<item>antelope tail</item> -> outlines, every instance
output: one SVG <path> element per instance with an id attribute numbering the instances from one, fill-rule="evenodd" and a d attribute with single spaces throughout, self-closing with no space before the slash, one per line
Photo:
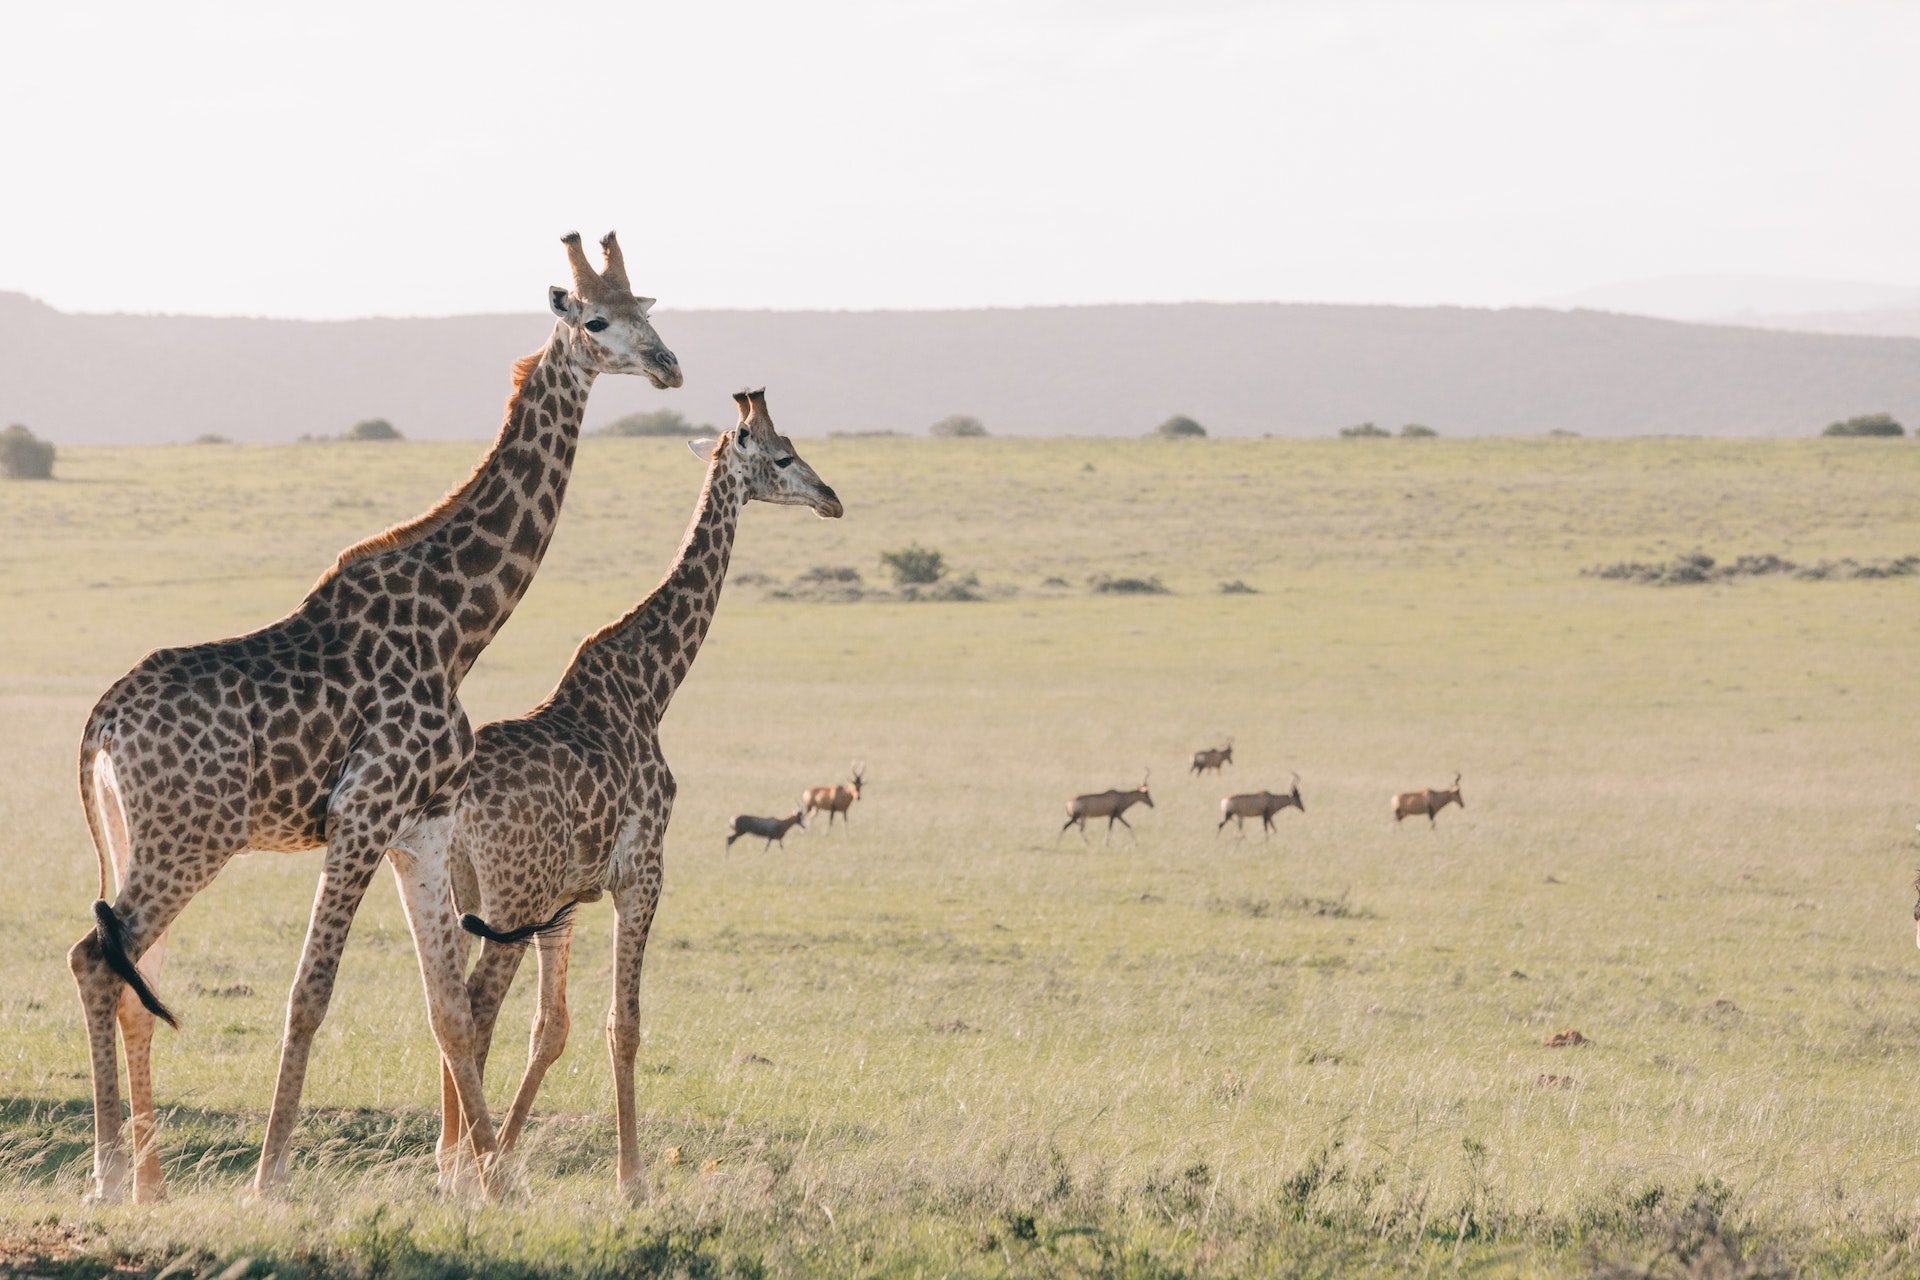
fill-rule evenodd
<path id="1" fill-rule="evenodd" d="M 570 901 L 564 904 L 549 920 L 506 931 L 496 931 L 477 915 L 472 913 L 462 914 L 459 923 L 463 930 L 484 940 L 503 945 L 518 945 L 560 929 L 569 923 L 576 903 Z"/>

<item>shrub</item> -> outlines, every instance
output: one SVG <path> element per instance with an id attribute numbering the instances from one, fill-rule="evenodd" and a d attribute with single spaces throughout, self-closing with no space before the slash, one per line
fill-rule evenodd
<path id="1" fill-rule="evenodd" d="M 1403 426 L 1399 434 L 1403 438 L 1433 438 L 1439 435 L 1436 430 L 1418 423 L 1410 423 Z"/>
<path id="2" fill-rule="evenodd" d="M 0 474 L 9 479 L 51 479 L 55 450 L 51 442 L 38 439 L 26 426 L 15 423 L 0 433 Z"/>
<path id="3" fill-rule="evenodd" d="M 198 445 L 219 445 L 232 443 L 229 438 L 217 433 L 203 433 L 195 438 L 192 443 Z"/>
<path id="4" fill-rule="evenodd" d="M 947 417 L 935 423 L 929 428 L 930 435 L 937 437 L 959 438 L 966 437 L 984 437 L 989 434 L 980 420 L 972 416 L 955 414 Z"/>
<path id="5" fill-rule="evenodd" d="M 1091 580 L 1093 590 L 1097 593 L 1128 594 L 1171 594 L 1158 576 L 1145 578 L 1129 577 L 1114 578 L 1102 575 Z"/>
<path id="6" fill-rule="evenodd" d="M 1342 438 L 1389 438 L 1391 433 L 1377 426 L 1371 422 L 1366 422 L 1357 425 L 1340 429 L 1338 434 Z"/>
<path id="7" fill-rule="evenodd" d="M 1204 427 L 1192 418 L 1182 415 L 1174 415 L 1155 428 L 1154 434 L 1165 439 L 1178 439 L 1205 438 L 1207 433 Z"/>
<path id="8" fill-rule="evenodd" d="M 1239 579 L 1221 583 L 1218 588 L 1219 594 L 1255 594 L 1257 590 Z"/>
<path id="9" fill-rule="evenodd" d="M 1857 416 L 1828 425 L 1821 434 L 1827 437 L 1903 437 L 1906 429 L 1887 412 Z"/>
<path id="10" fill-rule="evenodd" d="M 342 438 L 349 441 L 397 441 L 405 437 L 384 418 L 371 418 L 355 422 Z"/>
<path id="11" fill-rule="evenodd" d="M 914 544 L 905 549 L 883 552 L 880 556 L 880 562 L 891 571 L 896 585 L 929 585 L 938 581 L 948 572 L 943 555 L 937 550 L 927 549 Z"/>
<path id="12" fill-rule="evenodd" d="M 694 426 L 677 410 L 666 408 L 648 412 L 626 414 L 603 427 L 593 434 L 609 437 L 659 437 L 687 438 L 718 433 L 710 426 Z"/>

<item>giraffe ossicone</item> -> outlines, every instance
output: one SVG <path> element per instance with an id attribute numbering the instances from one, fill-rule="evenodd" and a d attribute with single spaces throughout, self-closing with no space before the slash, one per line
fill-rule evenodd
<path id="1" fill-rule="evenodd" d="M 94 1200 L 122 1196 L 130 1158 L 122 1139 L 115 1023 L 126 1044 L 136 1202 L 158 1200 L 166 1189 L 157 1153 L 150 1062 L 156 1017 L 174 1018 L 157 993 L 167 927 L 238 852 L 326 848 L 324 868 L 289 1001 L 277 1081 L 255 1188 L 266 1192 L 286 1182 L 291 1137 L 313 1037 L 324 1017 L 354 911 L 398 832 L 451 810 L 468 773 L 474 737 L 457 695 L 462 679 L 525 593 L 549 545 L 571 471 L 588 392 L 599 373 L 636 373 L 662 388 L 681 385 L 681 368 L 647 317 L 651 300 L 632 296 L 617 239 L 603 239 L 604 269 L 592 269 L 575 234 L 564 238 L 574 285 L 548 293 L 557 321 L 545 347 L 516 364 L 504 422 L 474 472 L 432 510 L 346 549 L 291 613 L 251 634 L 148 654 L 97 702 L 83 732 L 79 763 L 81 801 L 101 868 L 93 926 L 68 953 L 89 1031 L 95 1125 Z M 493 1160 L 494 1138 L 476 1077 L 458 1080 L 483 1172 Z"/>

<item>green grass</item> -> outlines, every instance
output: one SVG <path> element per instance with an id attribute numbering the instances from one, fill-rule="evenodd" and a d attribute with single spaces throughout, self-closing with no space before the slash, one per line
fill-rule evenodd
<path id="1" fill-rule="evenodd" d="M 239 859 L 177 925 L 162 987 L 188 1020 L 155 1051 L 172 1203 L 160 1209 L 82 1209 L 89 1154 L 85 1044 L 63 952 L 83 930 L 96 873 L 73 793 L 74 745 L 91 700 L 147 648 L 247 630 L 288 609 L 341 545 L 428 504 L 471 465 L 473 445 L 62 450 L 57 483 L 0 485 L 0 816 L 10 837 L 0 931 L 0 1210 L 15 1257 L 93 1275 L 117 1258 L 211 1274 L 245 1256 L 260 1275 L 1222 1275 L 1361 1271 L 1577 1274 L 1602 1259 L 1675 1267 L 1704 1238 L 1820 1272 L 1920 1272 L 1920 1114 L 1907 1104 L 1920 1017 L 1920 960 L 1911 947 L 1915 588 L 1910 579 L 1649 587 L 1580 577 L 1582 567 L 1693 551 L 1879 560 L 1920 552 L 1920 452 L 1898 441 L 1531 440 L 1388 442 L 842 439 L 801 443 L 849 508 L 839 523 L 771 507 L 749 511 L 719 622 L 662 732 L 681 787 L 647 976 L 641 1105 L 659 1203 L 630 1212 L 613 1197 L 610 1077 L 599 1027 L 609 998 L 610 909 L 583 908 L 575 946 L 572 1045 L 548 1078 L 513 1194 L 491 1209 L 432 1195 L 436 1060 L 398 898 L 383 878 L 363 909 L 309 1079 L 294 1191 L 285 1203 L 243 1207 L 318 855 Z M 690 512 L 701 470 L 677 441 L 589 440 L 542 577 L 464 691 L 476 722 L 531 706 L 579 640 L 654 583 Z M 915 543 L 938 550 L 990 598 L 977 603 L 798 603 L 769 593 L 814 566 L 850 565 L 883 582 L 879 554 Z M 786 813 L 802 786 L 838 781 L 859 756 L 870 783 L 849 831 L 794 833 L 784 854 L 721 844 L 734 812 Z M 1157 808 L 1132 813 L 1138 838 L 1055 838 L 1072 793 L 1134 784 L 1150 766 Z M 1221 794 L 1284 785 L 1297 768 L 1306 802 L 1269 842 L 1212 833 Z M 1387 797 L 1460 770 L 1468 808 L 1395 828 Z M 501 1106 L 517 1078 L 531 1006 L 530 970 L 506 1009 L 489 1083 Z M 1184 777 L 1187 754 L 1231 734 L 1237 762 L 1222 782 Z M 1160 579 L 1171 595 L 1096 594 L 1099 577 Z M 1576 1027 L 1592 1047 L 1544 1047 Z"/>

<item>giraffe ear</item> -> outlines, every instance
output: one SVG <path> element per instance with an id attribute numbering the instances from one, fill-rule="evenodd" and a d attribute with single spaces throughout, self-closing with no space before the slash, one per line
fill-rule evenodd
<path id="1" fill-rule="evenodd" d="M 566 288 L 552 285 L 549 290 L 549 303 L 551 311 L 558 317 L 564 319 L 576 319 L 580 309 L 578 303 Z"/>
<path id="2" fill-rule="evenodd" d="M 688 441 L 688 446 L 695 456 L 702 461 L 710 461 L 719 447 L 719 440 L 710 438 L 702 438 Z"/>

